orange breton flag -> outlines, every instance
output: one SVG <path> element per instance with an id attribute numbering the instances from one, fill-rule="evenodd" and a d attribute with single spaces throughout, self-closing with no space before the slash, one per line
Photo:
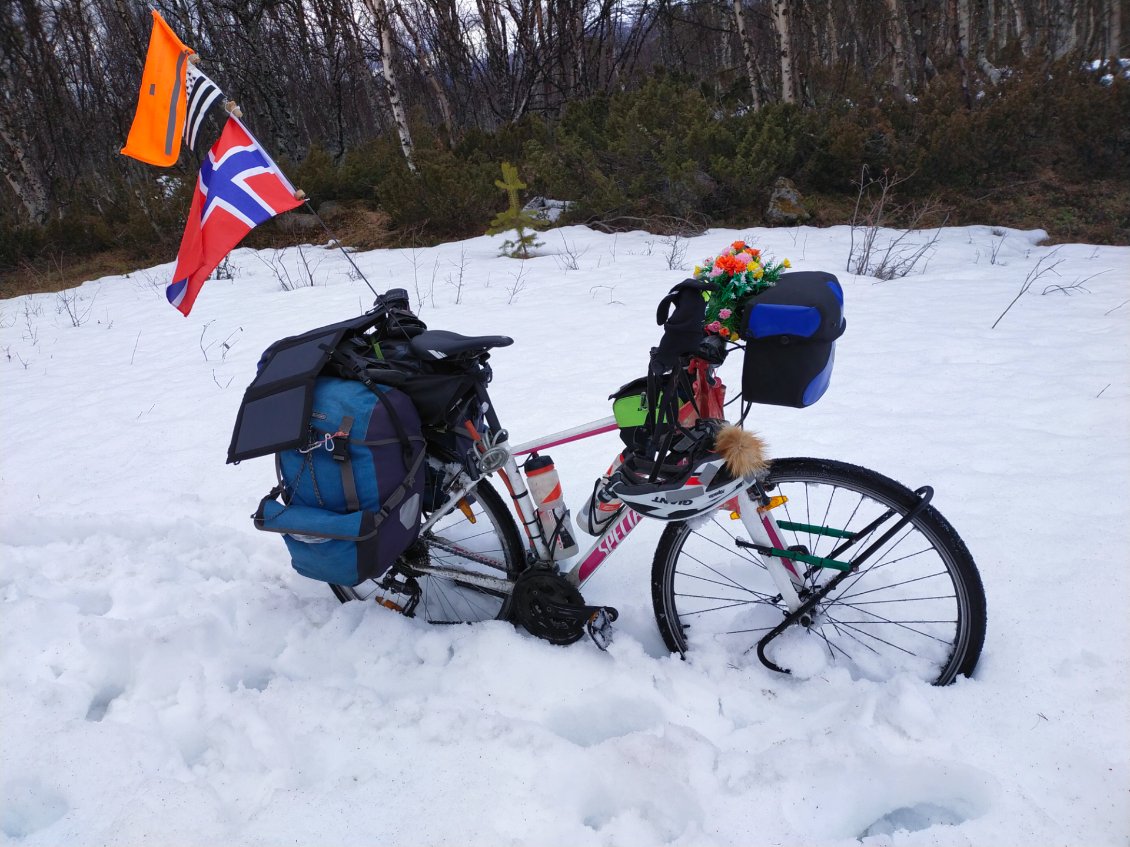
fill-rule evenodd
<path id="1" fill-rule="evenodd" d="M 195 52 L 183 44 L 157 11 L 153 10 L 153 27 L 141 84 L 137 109 L 126 143 L 121 153 L 152 165 L 166 167 L 175 163 L 178 158 L 186 110 L 186 69 L 189 55 Z"/>

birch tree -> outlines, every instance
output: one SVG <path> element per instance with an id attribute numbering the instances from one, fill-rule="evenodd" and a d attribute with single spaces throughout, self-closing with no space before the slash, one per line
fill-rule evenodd
<path id="1" fill-rule="evenodd" d="M 780 98 L 782 103 L 796 103 L 795 81 L 792 58 L 791 39 L 791 15 L 790 0 L 772 0 L 772 10 L 774 26 L 776 31 L 780 69 Z"/>
<path id="2" fill-rule="evenodd" d="M 403 156 L 409 169 L 414 174 L 418 172 L 414 162 L 414 148 L 395 70 L 393 23 L 388 11 L 386 0 L 364 0 L 373 18 L 373 22 L 378 34 L 380 43 L 380 65 L 390 109 Z"/>
<path id="3" fill-rule="evenodd" d="M 899 0 L 886 0 L 887 22 L 887 27 L 890 37 L 892 76 L 892 86 L 901 93 L 906 89 L 907 72 L 906 65 L 907 52 L 906 47 L 906 40 L 904 36 L 905 17 Z"/>
<path id="4" fill-rule="evenodd" d="M 733 10 L 737 33 L 742 49 L 746 72 L 751 92 L 751 99 L 753 110 L 761 109 L 760 81 L 755 58 L 748 31 L 744 6 L 744 0 L 733 0 Z"/>

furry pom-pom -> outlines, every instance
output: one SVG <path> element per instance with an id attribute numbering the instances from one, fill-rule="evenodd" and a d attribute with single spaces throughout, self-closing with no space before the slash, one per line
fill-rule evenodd
<path id="1" fill-rule="evenodd" d="M 737 477 L 745 477 L 762 473 L 768 468 L 767 447 L 763 440 L 756 434 L 734 425 L 727 425 L 720 430 L 715 441 L 715 449 L 723 458 L 727 467 Z"/>

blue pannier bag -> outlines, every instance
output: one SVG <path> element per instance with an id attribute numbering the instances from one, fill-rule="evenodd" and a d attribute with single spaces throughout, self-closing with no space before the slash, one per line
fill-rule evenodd
<path id="1" fill-rule="evenodd" d="M 846 331 L 843 290 L 836 277 L 828 272 L 796 272 L 781 275 L 776 284 L 750 299 L 744 307 L 741 323 L 741 336 L 746 342 L 742 379 L 742 395 L 745 402 L 796 407 L 808 407 L 823 396 L 829 385 L 834 361 L 835 341 Z"/>
<path id="2" fill-rule="evenodd" d="M 321 375 L 314 380 L 307 431 L 299 446 L 276 453 L 279 485 L 262 500 L 253 520 L 259 530 L 282 533 L 295 569 L 302 575 L 335 584 L 354 585 L 366 579 L 379 578 L 417 538 L 421 519 L 425 444 L 419 417 L 409 397 L 392 387 Z"/>

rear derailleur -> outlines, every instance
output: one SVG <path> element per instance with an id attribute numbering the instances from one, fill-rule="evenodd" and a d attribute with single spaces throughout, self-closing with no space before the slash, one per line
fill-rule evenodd
<path id="1" fill-rule="evenodd" d="M 515 581 L 512 597 L 510 618 L 513 623 L 521 626 L 533 635 L 559 645 L 571 644 L 588 634 L 599 649 L 606 650 L 613 640 L 612 623 L 618 619 L 618 611 L 611 607 L 586 605 L 580 591 L 562 574 L 546 568 L 532 567 L 521 573 Z"/>

